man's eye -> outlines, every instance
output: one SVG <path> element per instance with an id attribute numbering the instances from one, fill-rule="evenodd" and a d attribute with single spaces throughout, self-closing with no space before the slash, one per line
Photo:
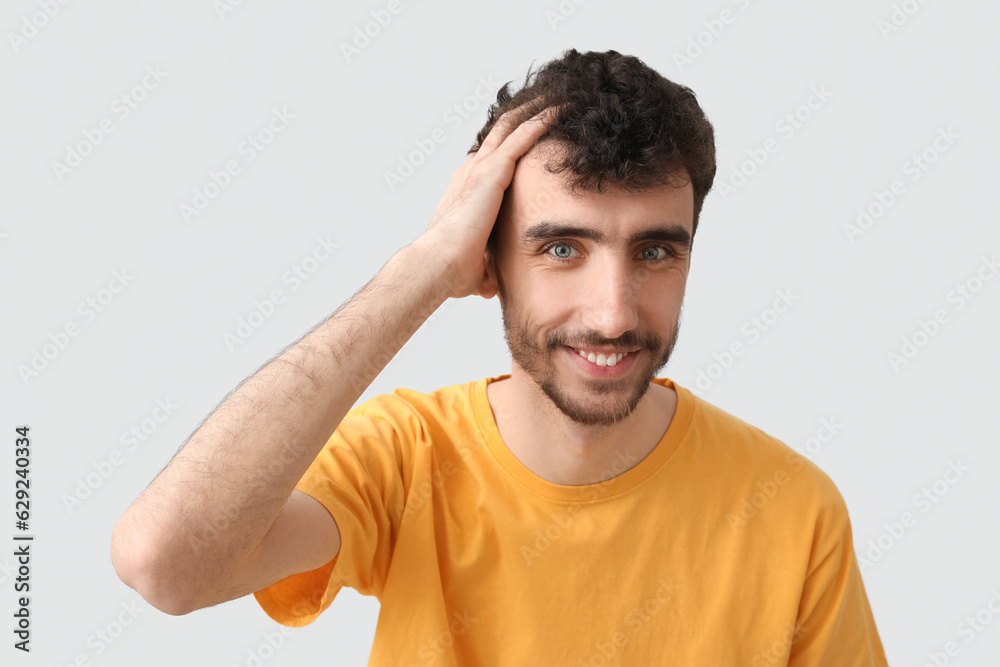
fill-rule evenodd
<path id="1" fill-rule="evenodd" d="M 669 246 L 648 246 L 640 251 L 640 255 L 641 259 L 649 262 L 656 263 L 663 262 L 675 256 L 675 254 Z M 543 248 L 543 252 L 558 260 L 569 260 L 573 258 L 573 252 L 576 250 L 572 244 L 565 242 L 553 242 Z"/>
<path id="2" fill-rule="evenodd" d="M 664 246 L 650 246 L 642 250 L 642 258 L 653 262 L 667 260 L 672 254 L 668 248 Z"/>
<path id="3" fill-rule="evenodd" d="M 569 259 L 573 251 L 573 247 L 567 243 L 561 242 L 550 244 L 546 249 L 546 252 L 552 252 L 553 256 L 559 259 Z"/>

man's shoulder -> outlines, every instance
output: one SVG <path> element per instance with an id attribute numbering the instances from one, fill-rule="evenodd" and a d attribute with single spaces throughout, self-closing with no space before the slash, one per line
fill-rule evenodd
<path id="1" fill-rule="evenodd" d="M 480 408 L 476 410 L 476 385 L 484 379 L 427 390 L 407 387 L 398 387 L 387 393 L 378 393 L 358 403 L 348 411 L 329 438 L 327 448 L 347 448 L 367 458 L 380 457 L 395 458 L 401 466 L 412 466 L 415 460 L 432 452 L 443 453 L 473 439 L 479 439 Z"/>
<path id="2" fill-rule="evenodd" d="M 694 394 L 683 386 L 676 390 L 688 394 L 692 408 L 691 433 L 703 453 L 714 458 L 719 468 L 758 480 L 768 488 L 773 483 L 798 495 L 801 500 L 810 499 L 810 504 L 817 503 L 827 510 L 846 515 L 847 511 L 845 501 L 833 479 L 813 461 L 777 437 L 728 411 Z"/>
<path id="3" fill-rule="evenodd" d="M 656 378 L 661 382 L 674 389 L 677 394 L 679 406 L 689 406 L 693 426 L 701 431 L 705 436 L 725 438 L 731 443 L 751 442 L 758 447 L 772 448 L 783 454 L 785 448 L 790 449 L 779 439 L 740 417 L 694 393 L 688 388 L 666 379 Z"/>
<path id="4" fill-rule="evenodd" d="M 346 415 L 345 419 L 359 416 L 392 420 L 396 421 L 417 419 L 434 421 L 445 419 L 452 421 L 465 417 L 472 419 L 478 390 L 485 385 L 489 378 L 485 378 L 432 389 L 422 389 L 400 386 L 387 393 L 379 393 L 355 405 Z"/>

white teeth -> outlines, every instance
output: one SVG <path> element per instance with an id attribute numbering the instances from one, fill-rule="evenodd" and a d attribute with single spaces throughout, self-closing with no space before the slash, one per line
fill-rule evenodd
<path id="1" fill-rule="evenodd" d="M 626 353 L 617 353 L 609 356 L 602 353 L 600 354 L 596 354 L 592 352 L 588 353 L 578 349 L 578 353 L 592 363 L 596 364 L 598 366 L 616 366 L 626 355 Z"/>

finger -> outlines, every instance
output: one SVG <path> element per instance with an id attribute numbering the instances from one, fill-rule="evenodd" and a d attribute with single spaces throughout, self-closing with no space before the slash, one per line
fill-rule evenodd
<path id="1" fill-rule="evenodd" d="M 528 118 L 533 106 L 537 105 L 537 99 L 505 112 L 498 120 L 485 139 L 477 152 L 480 155 L 487 156 L 496 150 L 515 131 L 526 124 L 545 124 L 555 116 L 554 111 L 559 107 L 549 107 L 538 112 Z"/>
<path id="2" fill-rule="evenodd" d="M 550 127 L 552 122 L 558 115 L 559 109 L 555 107 L 549 107 L 538 114 L 528 119 L 513 129 L 503 141 L 493 152 L 514 162 L 528 151 L 535 143 Z"/>

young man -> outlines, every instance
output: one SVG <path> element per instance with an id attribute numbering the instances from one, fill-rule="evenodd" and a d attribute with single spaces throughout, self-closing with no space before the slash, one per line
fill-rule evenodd
<path id="1" fill-rule="evenodd" d="M 513 98 L 504 86 L 468 160 L 458 169 L 429 226 L 341 308 L 233 391 L 115 526 L 111 555 L 120 577 L 160 610 L 178 615 L 252 593 L 269 616 L 290 627 L 311 624 L 345 585 L 378 598 L 382 605 L 369 665 L 620 665 L 887 665 L 856 561 L 846 504 L 829 476 L 791 448 L 656 374 L 666 364 L 675 342 L 699 213 L 715 174 L 714 133 L 690 90 L 663 78 L 634 57 L 571 50 L 538 71 Z M 439 389 L 429 394 L 401 388 L 351 408 L 384 366 L 444 299 L 499 295 L 512 362 L 511 373 Z"/>

